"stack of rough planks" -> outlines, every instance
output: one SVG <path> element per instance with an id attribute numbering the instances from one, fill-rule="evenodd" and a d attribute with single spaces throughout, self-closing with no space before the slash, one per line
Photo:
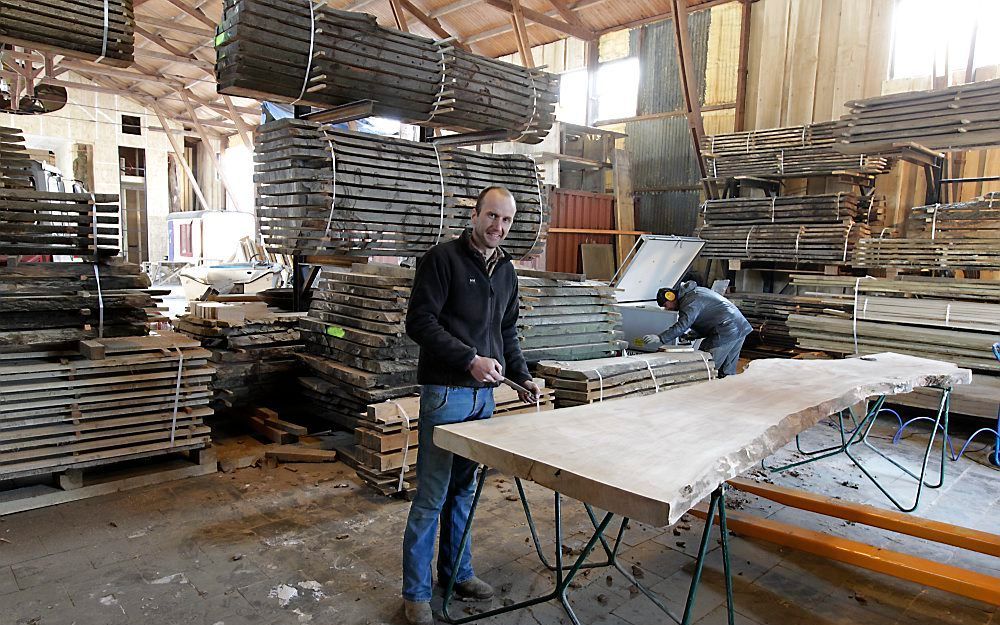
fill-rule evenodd
<path id="1" fill-rule="evenodd" d="M 673 351 L 571 362 L 559 361 L 543 361 L 538 363 L 536 372 L 554 392 L 556 406 L 560 408 L 598 402 L 622 397 L 647 395 L 689 384 L 714 379 L 715 371 L 711 355 L 701 351 Z"/>
<path id="2" fill-rule="evenodd" d="M 732 198 L 709 200 L 703 205 L 704 224 L 697 234 L 707 242 L 701 252 L 702 257 L 713 258 L 824 263 L 845 263 L 859 238 L 870 236 L 871 200 L 863 200 L 852 194 L 837 193 L 820 195 L 759 198 Z"/>
<path id="3" fill-rule="evenodd" d="M 147 334 L 147 323 L 156 312 L 157 303 L 148 289 L 150 281 L 135 264 L 117 263 L 97 265 L 81 263 L 21 263 L 0 268 L 0 353 L 43 348 L 56 350 L 75 349 L 78 341 L 100 337 L 140 336 Z"/>
<path id="4" fill-rule="evenodd" d="M 117 195 L 36 191 L 30 179 L 30 158 L 24 146 L 23 134 L 19 129 L 0 127 L 0 254 L 15 255 L 39 254 L 88 256 L 95 258 L 114 256 L 119 252 L 119 211 Z"/>
<path id="5" fill-rule="evenodd" d="M 126 67 L 133 63 L 135 21 L 132 0 L 47 0 L 43 2 L 28 0 L 0 0 L 0 42 L 94 60 L 113 66 Z"/>
<path id="6" fill-rule="evenodd" d="M 298 354 L 304 349 L 297 323 L 306 313 L 284 313 L 268 308 L 264 302 L 191 302 L 189 314 L 180 316 L 173 324 L 176 330 L 197 340 L 211 352 L 210 360 L 216 372 L 212 381 L 213 407 L 216 411 L 254 404 L 261 400 L 283 395 L 294 385 L 299 366 Z"/>
<path id="7" fill-rule="evenodd" d="M 300 321 L 307 352 L 302 359 L 313 375 L 300 379 L 300 384 L 320 416 L 347 430 L 354 430 L 366 414 L 368 405 L 417 393 L 416 372 L 418 348 L 405 334 L 405 316 L 414 270 L 389 265 L 355 264 L 349 269 L 325 268 L 315 285 L 309 315 Z"/>
<path id="8" fill-rule="evenodd" d="M 209 443 L 209 429 L 202 420 L 211 413 L 209 383 L 214 370 L 207 364 L 208 353 L 196 341 L 169 332 L 160 336 L 96 339 L 84 342 L 80 354 L 43 350 L 0 355 L 0 480 L 62 471 L 204 447 Z"/>
<path id="9" fill-rule="evenodd" d="M 981 146 L 995 146 L 1000 144 L 1000 79 L 931 90 L 907 92 L 848 102 L 849 113 L 841 117 L 837 124 L 838 150 L 847 154 L 870 153 L 886 154 L 898 152 L 900 147 L 913 143 L 934 150 L 966 149 Z"/>
<path id="10" fill-rule="evenodd" d="M 534 160 L 522 155 L 496 155 L 341 130 L 304 120 L 286 119 L 260 125 L 255 136 L 257 207 L 266 246 L 271 252 L 291 254 L 332 254 L 354 256 L 420 256 L 436 243 L 457 237 L 468 224 L 469 215 L 482 188 L 502 185 L 512 191 L 517 203 L 517 214 L 503 247 L 517 259 L 543 251 L 549 219 Z"/>
<path id="11" fill-rule="evenodd" d="M 372 15 L 334 10 L 324 4 L 313 5 L 299 0 L 226 0 L 220 34 L 216 39 L 218 92 L 261 99 L 308 104 L 325 108 L 367 100 L 372 101 L 374 114 L 420 124 L 459 130 L 505 130 L 503 137 L 538 144 L 553 125 L 559 90 L 558 76 L 472 54 L 447 43 L 380 27 Z"/>
<path id="12" fill-rule="evenodd" d="M 368 406 L 365 418 L 354 431 L 356 443 L 352 454 L 342 454 L 341 458 L 353 464 L 359 476 L 368 484 L 383 494 L 389 495 L 413 489 L 418 448 L 419 397 L 408 396 Z M 514 390 L 504 385 L 494 388 L 495 417 L 544 410 L 551 410 L 554 406 L 553 390 L 545 388 L 545 380 L 535 378 L 535 382 L 542 389 L 538 405 L 522 404 Z M 401 473 L 404 478 L 400 484 Z"/>
<path id="13" fill-rule="evenodd" d="M 830 302 L 817 297 L 798 295 L 766 293 L 734 293 L 727 297 L 737 306 L 753 328 L 753 332 L 750 336 L 744 349 L 760 349 L 764 351 L 776 350 L 789 355 L 797 351 L 795 338 L 789 333 L 788 318 L 790 314 L 822 314 L 823 310 L 831 306 Z"/>
<path id="14" fill-rule="evenodd" d="M 600 282 L 567 280 L 565 275 L 539 271 L 519 270 L 518 282 L 520 303 L 518 333 L 523 354 L 529 362 L 551 359 L 572 360 L 606 357 L 626 347 L 621 327 L 621 314 L 617 310 L 614 289 Z"/>
<path id="15" fill-rule="evenodd" d="M 853 264 L 858 267 L 896 267 L 918 269 L 963 268 L 1000 268 L 1000 194 L 992 193 L 969 202 L 920 206 L 912 209 L 906 224 L 906 238 L 872 238 L 859 241 Z"/>
<path id="16" fill-rule="evenodd" d="M 906 354 L 951 362 L 976 371 L 971 388 L 955 389 L 953 412 L 995 417 L 1000 395 L 1000 365 L 990 349 L 1000 333 L 1000 281 L 908 277 L 892 279 L 793 275 L 792 282 L 801 294 L 822 301 L 826 306 L 806 314 L 793 314 L 788 317 L 789 330 L 801 348 L 843 355 L 876 353 L 889 350 Z M 928 390 L 909 395 L 928 401 Z"/>
<path id="17" fill-rule="evenodd" d="M 704 157 L 708 160 L 710 175 L 716 178 L 727 178 L 739 176 L 755 176 L 789 178 L 832 175 L 841 173 L 871 175 L 887 173 L 892 166 L 888 158 L 862 154 L 857 157 L 836 152 L 835 122 L 823 122 L 803 126 L 745 131 L 704 137 L 701 144 Z"/>

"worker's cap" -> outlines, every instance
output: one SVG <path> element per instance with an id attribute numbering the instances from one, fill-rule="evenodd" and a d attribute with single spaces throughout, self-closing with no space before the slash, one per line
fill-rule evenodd
<path id="1" fill-rule="evenodd" d="M 657 304 L 662 307 L 667 302 L 671 302 L 677 300 L 677 292 L 673 289 L 664 287 L 659 289 L 656 296 Z"/>

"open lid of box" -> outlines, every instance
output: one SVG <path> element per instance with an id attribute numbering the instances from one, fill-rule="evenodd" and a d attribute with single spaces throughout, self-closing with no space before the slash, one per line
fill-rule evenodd
<path id="1" fill-rule="evenodd" d="M 619 303 L 650 301 L 655 300 L 657 290 L 662 287 L 676 287 L 682 279 L 705 244 L 704 240 L 698 238 L 661 235 L 641 235 L 611 282 L 611 286 L 616 287 L 616 298 Z"/>

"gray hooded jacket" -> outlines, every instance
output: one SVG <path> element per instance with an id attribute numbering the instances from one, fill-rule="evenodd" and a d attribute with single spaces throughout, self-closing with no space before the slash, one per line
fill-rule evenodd
<path id="1" fill-rule="evenodd" d="M 665 344 L 681 336 L 689 330 L 693 330 L 698 336 L 704 338 L 712 345 L 718 345 L 746 337 L 752 332 L 752 327 L 736 306 L 724 297 L 709 289 L 698 286 L 695 281 L 682 282 L 677 290 L 678 300 L 678 321 L 659 335 L 661 342 Z"/>

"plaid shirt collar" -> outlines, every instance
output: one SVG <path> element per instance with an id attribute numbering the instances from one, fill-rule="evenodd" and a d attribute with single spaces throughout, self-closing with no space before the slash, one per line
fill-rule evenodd
<path id="1" fill-rule="evenodd" d="M 506 252 L 500 247 L 495 248 L 493 253 L 488 259 L 473 243 L 470 230 L 467 241 L 470 250 L 471 250 L 478 256 L 484 260 L 486 268 L 487 275 L 491 277 L 500 260 L 506 256 Z"/>

